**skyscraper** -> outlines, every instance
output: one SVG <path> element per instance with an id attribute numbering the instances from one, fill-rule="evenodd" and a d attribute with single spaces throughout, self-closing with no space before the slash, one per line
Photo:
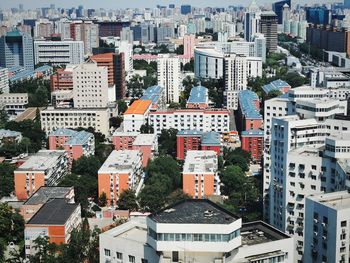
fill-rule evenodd
<path id="1" fill-rule="evenodd" d="M 308 23 L 310 23 L 318 25 L 327 25 L 329 24 L 329 20 L 330 10 L 324 7 L 316 7 L 312 8 L 307 8 L 306 11 L 306 19 Z"/>
<path id="2" fill-rule="evenodd" d="M 31 36 L 27 34 L 22 33 L 17 30 L 12 31 L 8 33 L 0 38 L 0 67 L 4 67 L 9 68 L 16 66 L 24 67 L 26 69 L 30 70 L 34 70 L 33 44 L 33 40 Z"/>
<path id="3" fill-rule="evenodd" d="M 248 8 L 248 10 L 245 14 L 244 25 L 244 37 L 246 41 L 250 42 L 255 34 L 259 32 L 259 24 L 260 14 L 261 12 L 255 0 L 253 0 Z"/>
<path id="4" fill-rule="evenodd" d="M 291 0 L 284 0 L 280 1 L 273 3 L 272 8 L 272 10 L 276 13 L 278 22 L 278 24 L 282 24 L 283 22 L 283 9 L 285 4 L 287 4 L 290 8 L 291 6 Z"/>
<path id="5" fill-rule="evenodd" d="M 186 15 L 190 13 L 191 13 L 191 5 L 181 5 L 181 14 Z"/>
<path id="6" fill-rule="evenodd" d="M 261 33 L 265 36 L 266 40 L 266 47 L 269 52 L 273 52 L 277 50 L 277 17 L 275 13 L 271 11 L 264 11 L 266 12 L 262 12 L 260 22 L 260 33 Z"/>

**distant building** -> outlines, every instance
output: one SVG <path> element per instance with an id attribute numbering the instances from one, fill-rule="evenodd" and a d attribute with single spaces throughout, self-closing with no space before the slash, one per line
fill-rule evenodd
<path id="1" fill-rule="evenodd" d="M 68 203 L 74 203 L 74 199 L 75 195 L 73 187 L 52 187 L 42 186 L 31 196 L 24 202 L 20 209 L 20 213 L 23 217 L 27 223 L 37 211 L 48 201 L 53 198 L 62 198 L 66 199 Z"/>
<path id="2" fill-rule="evenodd" d="M 120 37 L 120 34 L 123 28 L 128 27 L 130 27 L 130 22 L 124 21 L 126 22 L 114 21 L 102 21 L 97 23 L 99 26 L 99 37 L 108 37 L 112 36 L 116 37 Z"/>
<path id="3" fill-rule="evenodd" d="M 59 68 L 57 69 L 55 74 L 53 74 L 50 78 L 51 91 L 62 90 L 73 90 L 73 71 L 76 66 L 77 68 L 77 65 L 68 65 L 64 68 L 66 69 Z"/>
<path id="4" fill-rule="evenodd" d="M 2 93 L 4 94 L 0 94 L 0 107 L 6 111 L 6 112 L 10 117 L 10 118 L 18 116 L 26 110 L 26 106 L 28 103 L 28 93 Z"/>
<path id="5" fill-rule="evenodd" d="M 186 34 L 185 36 L 184 34 L 183 40 L 184 52 L 184 56 L 191 58 L 195 57 L 194 56 L 195 39 L 195 35 L 191 34 Z"/>
<path id="6" fill-rule="evenodd" d="M 192 197 L 196 199 L 207 198 L 214 195 L 220 195 L 220 179 L 218 173 L 218 157 L 216 151 L 195 151 L 189 150 L 191 151 L 187 151 L 184 165 L 183 170 L 183 192 L 188 194 Z"/>
<path id="7" fill-rule="evenodd" d="M 9 93 L 9 84 L 8 69 L 6 68 L 1 68 L 0 66 L 0 90 L 1 94 L 5 93 Z"/>
<path id="8" fill-rule="evenodd" d="M 94 23 L 91 21 L 82 20 L 78 20 L 71 23 L 70 24 L 70 37 L 75 41 L 83 41 L 84 43 L 84 54 L 92 54 L 92 49 L 95 48 L 99 47 L 99 25 Z"/>
<path id="9" fill-rule="evenodd" d="M 277 16 L 274 12 L 270 11 L 265 11 L 261 13 L 260 26 L 260 33 L 261 33 L 265 36 L 266 40 L 266 47 L 269 52 L 275 52 L 277 49 L 277 25 L 278 19 L 277 21 Z"/>
<path id="10" fill-rule="evenodd" d="M 122 150 L 118 151 L 114 150 L 109 156 L 101 167 L 98 172 L 98 195 L 101 196 L 103 192 L 106 194 L 108 205 L 115 206 L 121 193 L 125 190 L 130 189 L 135 189 L 141 177 L 142 171 L 142 153 L 138 150 Z"/>
<path id="11" fill-rule="evenodd" d="M 306 19 L 308 23 L 318 25 L 329 25 L 330 23 L 329 18 L 330 20 L 330 10 L 329 10 L 325 7 L 310 7 L 306 8 Z"/>
<path id="12" fill-rule="evenodd" d="M 181 14 L 184 15 L 190 14 L 192 10 L 191 5 L 181 5 Z"/>
<path id="13" fill-rule="evenodd" d="M 15 193 L 19 201 L 20 200 L 25 200 L 29 197 L 38 189 L 42 186 L 56 186 L 68 173 L 69 166 L 68 165 L 68 154 L 63 150 L 40 150 L 39 152 L 33 155 L 14 171 Z"/>
<path id="14" fill-rule="evenodd" d="M 28 34 L 19 32 L 17 29 L 11 32 L 7 32 L 7 34 L 0 37 L 0 67 L 9 68 L 18 66 L 23 67 L 27 70 L 34 70 L 33 42 L 32 37 Z"/>
<path id="15" fill-rule="evenodd" d="M 27 257 L 36 253 L 35 245 L 36 247 L 35 240 L 39 237 L 47 236 L 50 243 L 54 243 L 58 245 L 64 243 L 69 243 L 72 231 L 81 224 L 81 209 L 79 204 L 69 203 L 66 199 L 55 198 L 47 201 L 25 225 L 24 233 L 25 239 L 25 254 Z"/>
<path id="16" fill-rule="evenodd" d="M 277 16 L 277 20 L 278 24 L 282 24 L 283 22 L 283 8 L 286 3 L 290 8 L 291 6 L 291 0 L 284 0 L 282 1 L 274 2 L 272 5 L 272 9 L 275 13 Z"/>

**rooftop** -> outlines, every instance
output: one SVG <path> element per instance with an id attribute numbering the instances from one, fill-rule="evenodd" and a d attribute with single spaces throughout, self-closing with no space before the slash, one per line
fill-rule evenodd
<path id="1" fill-rule="evenodd" d="M 191 151 L 187 151 L 184 165 L 183 169 L 183 173 L 185 174 L 192 173 L 215 173 L 217 172 L 218 164 L 218 159 L 217 155 L 215 151 L 211 151 L 195 150 L 196 151 L 189 150 Z"/>
<path id="2" fill-rule="evenodd" d="M 291 86 L 286 82 L 282 80 L 278 79 L 279 80 L 275 80 L 268 84 L 263 86 L 262 88 L 265 93 L 266 94 L 267 94 L 272 91 L 276 90 L 280 90 L 286 87 L 290 88 Z"/>
<path id="3" fill-rule="evenodd" d="M 50 136 L 73 136 L 78 132 L 76 131 L 71 129 L 63 128 L 59 128 L 61 129 L 56 129 L 56 130 L 51 132 L 49 135 Z"/>
<path id="4" fill-rule="evenodd" d="M 98 173 L 109 173 L 116 172 L 114 173 L 123 172 L 127 172 L 133 169 L 133 167 L 138 163 L 136 163 L 139 158 L 140 152 L 141 151 L 135 150 L 114 150 L 108 157 L 99 170 Z"/>
<path id="5" fill-rule="evenodd" d="M 287 235 L 264 222 L 262 221 L 257 221 L 255 222 L 251 222 L 243 224 L 242 225 L 241 231 L 242 245 L 254 245 L 284 239 L 289 238 L 291 237 Z"/>
<path id="6" fill-rule="evenodd" d="M 18 137 L 22 135 L 21 132 L 13 131 L 4 129 L 0 129 L 0 138 L 13 137 Z"/>
<path id="7" fill-rule="evenodd" d="M 340 192 L 335 192 L 317 195 L 313 196 L 309 196 L 308 198 L 323 205 L 333 209 L 335 210 L 348 209 L 350 208 L 350 193 L 347 191 L 338 191 Z"/>
<path id="8" fill-rule="evenodd" d="M 64 225 L 69 218 L 80 205 L 79 204 L 69 203 L 64 199 L 54 198 L 56 199 L 51 199 L 47 201 L 29 221 L 26 225 Z"/>
<path id="9" fill-rule="evenodd" d="M 159 99 L 162 94 L 163 90 L 162 87 L 158 86 L 155 85 L 155 86 L 148 87 L 144 92 L 143 96 L 139 99 L 144 100 L 151 100 L 153 104 L 157 104 Z"/>
<path id="10" fill-rule="evenodd" d="M 91 133 L 85 131 L 81 131 L 79 132 L 78 132 L 69 140 L 64 144 L 67 145 L 82 145 L 86 143 L 90 140 L 91 137 L 93 137 L 95 136 Z"/>
<path id="11" fill-rule="evenodd" d="M 249 90 L 244 90 L 239 93 L 239 103 L 241 111 L 245 116 L 246 118 L 253 119 L 262 119 L 262 116 L 253 102 L 259 100 L 257 94 Z"/>
<path id="12" fill-rule="evenodd" d="M 145 114 L 147 110 L 148 110 L 152 103 L 152 101 L 150 100 L 137 100 L 132 103 L 132 104 L 126 111 L 124 114 L 124 115 L 135 114 Z"/>
<path id="13" fill-rule="evenodd" d="M 204 145 L 221 145 L 221 137 L 219 133 L 215 132 L 205 132 L 207 133 L 203 133 L 202 138 L 201 144 Z"/>
<path id="14" fill-rule="evenodd" d="M 177 134 L 179 136 L 202 136 L 203 132 L 202 131 L 194 130 L 179 130 Z"/>
<path id="15" fill-rule="evenodd" d="M 15 170 L 18 171 L 44 171 L 54 166 L 54 165 L 62 156 L 66 154 L 66 151 L 62 150 L 40 150 L 40 151 L 33 155 L 29 157 L 29 159 L 19 167 Z"/>
<path id="16" fill-rule="evenodd" d="M 73 187 L 54 187 L 42 186 L 23 204 L 28 205 L 33 205 L 42 204 L 46 203 L 49 199 L 56 198 L 66 198 L 66 197 L 73 189 Z"/>
<path id="17" fill-rule="evenodd" d="M 264 131 L 259 129 L 255 130 L 253 130 L 243 131 L 241 132 L 241 136 L 245 137 L 254 136 L 264 136 Z"/>
<path id="18" fill-rule="evenodd" d="M 238 219 L 237 217 L 228 211 L 213 202 L 206 199 L 187 199 L 169 206 L 149 216 L 149 218 L 158 223 L 181 224 L 230 224 Z"/>
<path id="19" fill-rule="evenodd" d="M 208 103 L 208 89 L 202 86 L 196 86 L 198 87 L 193 87 L 191 90 L 189 98 L 187 102 L 188 103 Z"/>
<path id="20" fill-rule="evenodd" d="M 155 134 L 138 134 L 134 142 L 133 141 L 133 145 L 140 145 L 138 146 L 147 145 L 153 145 L 157 137 L 157 135 Z"/>

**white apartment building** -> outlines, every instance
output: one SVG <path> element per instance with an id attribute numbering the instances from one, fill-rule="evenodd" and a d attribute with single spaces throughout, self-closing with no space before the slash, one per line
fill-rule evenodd
<path id="1" fill-rule="evenodd" d="M 116 48 L 116 52 L 123 53 L 124 53 L 124 57 L 125 69 L 126 73 L 132 72 L 133 70 L 133 45 L 131 44 L 127 41 L 120 41 L 115 44 L 117 44 Z"/>
<path id="2" fill-rule="evenodd" d="M 108 71 L 107 67 L 103 66 L 98 66 L 98 64 L 92 61 L 79 65 L 73 69 L 73 92 L 74 108 L 99 108 L 106 107 L 108 103 Z"/>
<path id="3" fill-rule="evenodd" d="M 294 262 L 293 253 L 293 239 L 263 222 L 255 222 L 242 224 L 242 220 L 214 203 L 206 199 L 187 199 L 168 207 L 145 218 L 134 219 L 100 235 L 100 262 L 122 263 L 133 262 L 166 263 L 174 262 L 179 263 L 201 262 L 212 263 L 264 262 Z"/>
<path id="4" fill-rule="evenodd" d="M 253 78 L 262 76 L 262 62 L 261 58 L 253 57 L 247 57 L 234 54 L 226 55 L 224 59 L 224 75 L 225 85 L 226 105 L 227 109 L 237 110 L 238 106 L 238 96 L 239 92 L 246 89 L 248 82 L 248 78 L 253 77 Z"/>
<path id="5" fill-rule="evenodd" d="M 132 104 L 123 115 L 124 119 L 123 124 L 123 128 L 124 132 L 139 132 L 142 125 L 146 123 L 148 115 L 152 106 L 152 101 L 150 100 L 137 100 L 132 103 Z"/>
<path id="6" fill-rule="evenodd" d="M 48 134 L 57 129 L 62 128 L 75 129 L 79 127 L 87 128 L 91 127 L 105 135 L 109 137 L 109 118 L 115 116 L 115 113 L 111 112 L 109 108 L 96 108 L 90 109 L 86 108 L 82 109 L 70 108 L 58 108 L 48 107 L 48 108 L 40 112 L 41 124 L 41 128 Z"/>
<path id="7" fill-rule="evenodd" d="M 4 94 L 0 94 L 0 108 L 4 109 L 7 113 L 9 115 L 10 119 L 15 117 L 25 111 L 25 105 L 28 104 L 28 93 L 2 93 Z"/>
<path id="8" fill-rule="evenodd" d="M 1 68 L 0 66 L 0 92 L 3 93 L 9 93 L 9 86 L 8 69 L 6 68 Z"/>
<path id="9" fill-rule="evenodd" d="M 219 48 L 210 46 L 201 46 L 195 48 L 194 52 L 195 70 L 195 76 L 198 78 L 209 78 L 218 79 L 224 76 L 224 69 L 223 62 L 224 54 Z"/>
<path id="10" fill-rule="evenodd" d="M 350 224 L 349 220 L 350 208 L 350 195 L 348 191 L 339 191 L 341 192 L 336 192 L 311 196 L 306 198 L 305 219 L 305 226 L 308 230 L 305 234 L 305 239 L 304 262 L 347 262 L 350 256 L 349 245 L 349 240 Z"/>
<path id="11" fill-rule="evenodd" d="M 68 40 L 62 41 L 56 41 L 34 40 L 34 54 L 35 64 L 42 63 L 53 65 L 80 64 L 84 62 L 84 41 L 72 41 Z"/>
<path id="12" fill-rule="evenodd" d="M 184 110 L 174 110 L 158 111 L 150 112 L 148 116 L 148 122 L 154 129 L 154 133 L 160 134 L 163 129 L 168 129 L 172 128 L 180 130 L 197 130 L 205 132 L 213 131 L 221 133 L 229 131 L 229 126 L 230 120 L 229 111 L 224 109 L 211 109 L 203 110 L 188 109 Z"/>
<path id="13" fill-rule="evenodd" d="M 166 102 L 169 103 L 174 102 L 178 103 L 179 101 L 180 93 L 182 84 L 181 83 L 181 75 L 180 60 L 178 56 L 172 55 L 167 54 L 165 55 L 158 55 L 157 62 L 158 85 L 165 89 L 166 98 Z"/>

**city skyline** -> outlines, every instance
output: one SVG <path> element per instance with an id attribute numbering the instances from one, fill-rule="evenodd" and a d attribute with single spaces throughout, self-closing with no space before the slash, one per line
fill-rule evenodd
<path id="1" fill-rule="evenodd" d="M 19 0 L 15 0 L 13 1 L 0 3 L 0 9 L 4 9 L 18 7 L 19 4 L 23 4 L 24 9 L 29 9 L 50 6 L 50 4 L 55 4 L 56 7 L 64 7 L 62 8 L 76 7 L 83 4 L 84 8 L 103 8 L 107 9 L 130 8 L 152 8 L 158 5 L 165 5 L 174 4 L 178 6 L 184 4 L 189 4 L 193 6 L 202 7 L 210 6 L 211 7 L 227 7 L 231 5 L 242 6 L 247 6 L 250 4 L 251 0 L 240 1 L 236 0 L 235 1 L 227 0 L 218 0 L 214 2 L 210 0 L 196 0 L 192 1 L 174 0 L 161 1 L 157 0 L 151 0 L 146 2 L 141 0 L 128 1 L 122 0 L 117 2 L 110 0 L 105 0 L 105 5 L 102 7 L 95 1 L 91 0 L 86 0 L 82 2 L 81 0 L 60 0 L 62 1 L 55 0 L 51 1 L 39 0 L 35 1 L 31 0 L 27 1 Z M 312 0 L 310 1 L 296 0 L 292 3 L 302 4 L 325 3 L 332 3 L 337 1 L 318 1 Z M 267 5 L 277 1 L 269 0 L 257 0 L 256 2 L 260 5 Z"/>

